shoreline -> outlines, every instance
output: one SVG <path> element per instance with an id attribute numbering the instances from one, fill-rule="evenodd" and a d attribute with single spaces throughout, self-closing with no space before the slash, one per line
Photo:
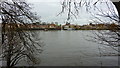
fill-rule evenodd
<path id="1" fill-rule="evenodd" d="M 74 29 L 70 30 L 62 29 L 42 29 L 35 28 L 31 29 L 17 29 L 20 30 L 28 30 L 33 31 L 34 30 L 47 31 L 62 31 L 60 30 L 68 31 L 72 31 L 85 30 L 110 30 L 108 29 Z"/>

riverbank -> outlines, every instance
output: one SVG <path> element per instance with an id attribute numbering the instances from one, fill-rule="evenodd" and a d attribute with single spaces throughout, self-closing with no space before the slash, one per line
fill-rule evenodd
<path id="1" fill-rule="evenodd" d="M 110 30 L 108 29 L 67 29 L 69 30 L 65 29 L 47 29 L 35 28 L 31 28 L 27 29 L 17 29 L 20 30 L 36 30 L 49 31 L 55 31 L 59 30 L 57 31 L 63 30 L 68 31 L 73 30 L 71 31 L 83 30 Z"/>

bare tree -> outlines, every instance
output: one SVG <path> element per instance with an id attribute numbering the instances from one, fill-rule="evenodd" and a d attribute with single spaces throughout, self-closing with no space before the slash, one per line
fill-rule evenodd
<path id="1" fill-rule="evenodd" d="M 42 52 L 42 46 L 40 42 L 39 42 L 40 40 L 37 36 L 35 32 L 27 31 L 26 31 L 22 29 L 21 28 L 21 27 L 28 28 L 29 28 L 28 24 L 32 23 L 36 20 L 38 19 L 35 14 L 34 15 L 31 11 L 31 8 L 29 4 L 28 4 L 23 0 L 14 0 L 8 1 L 10 0 L 7 0 L 0 2 L 0 15 L 2 22 L 2 46 L 1 44 L 2 48 L 2 52 L 1 56 L 3 57 L 6 62 L 8 68 L 11 68 L 17 64 L 24 59 L 29 59 L 25 61 L 31 62 L 30 61 L 35 64 L 39 62 L 37 61 L 41 61 L 36 57 L 37 55 L 38 54 Z"/>
<path id="2" fill-rule="evenodd" d="M 102 1 L 94 5 L 94 10 L 96 10 L 100 13 L 94 13 L 94 14 L 91 12 L 90 12 L 95 19 L 96 17 L 96 21 L 92 21 L 95 23 L 102 23 L 106 24 L 109 30 L 108 31 L 104 31 L 103 30 L 101 31 L 96 32 L 98 33 L 93 33 L 97 36 L 93 39 L 96 39 L 98 41 L 102 41 L 100 43 L 104 44 L 111 47 L 112 48 L 117 51 L 118 51 L 119 54 L 119 50 L 115 47 L 119 47 L 120 45 L 120 20 L 119 13 L 117 13 L 115 7 L 112 2 L 108 0 L 109 1 L 106 1 L 102 2 Z M 100 5 L 105 4 L 107 8 L 105 8 L 109 10 L 105 12 L 102 8 L 97 7 L 97 5 L 98 5 L 102 4 Z M 101 17 L 109 19 L 111 21 L 108 22 L 103 19 L 101 19 Z"/>
<path id="3" fill-rule="evenodd" d="M 109 0 L 64 0 L 61 5 L 62 5 L 62 10 L 60 14 L 66 11 L 67 13 L 68 18 L 66 19 L 69 20 L 73 18 L 71 17 L 75 17 L 76 18 L 78 14 L 80 14 L 79 12 L 80 8 L 85 8 L 88 13 L 91 14 L 94 19 L 97 19 L 92 21 L 94 22 L 91 23 L 96 23 L 96 24 L 98 23 L 111 24 L 111 22 L 115 24 L 111 25 L 107 26 L 109 27 L 109 30 L 107 31 L 102 31 L 104 30 L 96 32 L 93 33 L 97 36 L 93 38 L 95 39 L 94 40 L 98 41 L 96 42 L 101 41 L 100 43 L 107 45 L 114 49 L 114 50 L 119 51 L 119 50 L 115 48 L 120 46 L 120 18 L 119 13 L 117 14 L 115 7 L 111 1 Z M 102 9 L 105 7 L 100 7 L 98 6 L 103 5 L 107 7 L 108 8 L 105 8 L 109 10 L 105 12 L 106 11 Z M 109 21 L 109 22 L 106 21 L 105 18 L 110 20 Z"/>

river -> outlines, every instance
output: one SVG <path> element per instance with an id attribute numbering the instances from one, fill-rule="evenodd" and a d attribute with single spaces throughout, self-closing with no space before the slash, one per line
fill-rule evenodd
<path id="1" fill-rule="evenodd" d="M 102 66 L 100 65 L 105 66 L 118 66 L 118 56 L 108 56 L 107 55 L 112 54 L 117 54 L 117 52 L 112 49 L 108 46 L 100 44 L 96 43 L 98 42 L 87 41 L 91 39 L 89 36 L 94 36 L 92 37 L 96 36 L 91 32 L 95 32 L 93 31 L 87 30 L 69 31 L 65 31 L 61 30 L 63 31 L 35 31 L 40 34 L 39 35 L 38 37 L 42 38 L 41 39 L 40 41 L 43 41 L 44 44 L 43 51 L 38 57 L 41 59 L 41 63 L 36 65 L 37 66 Z M 19 67 L 19 65 L 22 66 L 26 66 L 26 64 L 22 62 L 23 63 L 18 64 Z M 102 54 L 100 57 L 100 51 L 101 53 Z M 106 56 L 101 56 L 104 55 L 106 55 Z M 99 49 L 100 46 L 100 50 Z"/>
<path id="2" fill-rule="evenodd" d="M 90 37 L 88 36 L 93 36 L 94 38 L 94 34 L 91 32 L 95 32 L 93 31 L 89 31 L 83 30 L 85 31 L 39 31 L 39 35 L 41 39 L 44 43 L 45 45 L 43 49 L 44 49 L 44 50 L 40 56 L 41 60 L 41 62 L 40 66 L 102 66 L 100 65 L 105 66 L 117 66 L 118 64 L 118 57 L 116 56 L 101 56 L 100 58 L 100 52 L 103 54 L 107 54 L 105 55 L 116 53 L 115 51 L 108 46 L 102 45 L 103 44 L 99 44 L 96 42 L 88 41 L 88 38 L 90 41 Z M 100 51 L 99 51 L 98 47 L 100 47 Z"/>

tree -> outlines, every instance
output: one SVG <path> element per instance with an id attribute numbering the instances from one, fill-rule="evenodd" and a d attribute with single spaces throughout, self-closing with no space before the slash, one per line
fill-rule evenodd
<path id="1" fill-rule="evenodd" d="M 119 4 L 120 6 L 120 1 L 118 2 L 114 2 L 112 3 L 116 6 L 119 16 L 119 20 L 120 18 L 120 9 Z"/>
<path id="2" fill-rule="evenodd" d="M 96 18 L 96 21 L 93 21 L 93 22 L 108 24 L 108 29 L 110 30 L 106 31 L 99 31 L 95 33 L 95 32 L 93 33 L 97 36 L 94 38 L 96 41 L 102 41 L 100 43 L 111 47 L 113 49 L 117 51 L 119 52 L 117 53 L 120 53 L 118 49 L 115 47 L 118 47 L 119 49 L 120 43 L 120 20 L 119 13 L 117 13 L 115 7 L 112 3 L 112 2 L 108 0 L 108 1 L 103 2 L 103 3 L 101 2 L 94 5 L 94 10 L 100 11 L 99 12 L 99 14 L 97 13 L 92 14 L 93 17 Z M 101 8 L 96 7 L 96 6 L 101 4 L 102 5 L 104 3 L 107 7 L 108 11 L 106 12 Z M 108 22 L 103 19 L 100 18 L 103 17 L 108 19 L 111 21 Z M 117 25 L 115 26 L 114 26 L 110 23 L 113 23 Z M 90 13 L 92 13 L 91 11 Z"/>
<path id="3" fill-rule="evenodd" d="M 102 41 L 100 43 L 110 46 L 110 47 L 119 52 L 119 50 L 114 47 L 119 47 L 120 45 L 120 18 L 119 13 L 117 14 L 115 7 L 111 1 L 109 0 L 78 0 L 80 1 L 76 0 L 64 0 L 61 5 L 62 5 L 62 11 L 58 14 L 60 14 L 66 11 L 67 12 L 67 16 L 68 16 L 67 20 L 69 20 L 74 17 L 77 18 L 77 15 L 81 13 L 79 13 L 80 8 L 85 8 L 88 13 L 92 15 L 92 17 L 93 17 L 97 20 L 93 20 L 92 24 L 93 23 L 98 23 L 111 24 L 111 22 L 116 24 L 117 26 L 112 28 L 112 29 L 107 30 L 109 31 L 101 31 L 95 32 L 93 33 L 97 36 L 93 38 L 98 42 L 98 41 Z M 108 11 L 109 12 L 105 12 L 103 9 L 103 7 L 101 8 L 102 7 L 98 7 L 98 5 L 103 5 L 103 4 L 107 7 Z M 110 22 L 106 22 L 105 19 L 106 18 L 110 20 Z M 98 11 L 98 13 L 94 12 L 97 11 Z"/>
<path id="4" fill-rule="evenodd" d="M 38 19 L 35 14 L 33 14 L 30 10 L 31 8 L 29 4 L 28 4 L 23 0 L 10 0 L 12 1 L 7 0 L 5 1 L 1 1 L 0 4 L 0 15 L 2 23 L 2 51 L 1 55 L 3 59 L 4 58 L 6 62 L 7 66 L 7 68 L 11 68 L 15 66 L 17 64 L 24 59 L 29 59 L 26 61 L 30 62 L 30 61 L 35 64 L 36 63 L 40 60 L 35 56 L 38 54 L 42 52 L 42 44 L 37 41 L 37 40 L 41 40 L 36 38 L 39 38 L 35 36 L 37 35 L 36 34 L 35 32 L 27 31 L 26 31 L 22 29 L 19 28 L 23 27 L 28 28 L 30 27 L 26 24 L 28 23 L 32 23 L 36 20 Z"/>

